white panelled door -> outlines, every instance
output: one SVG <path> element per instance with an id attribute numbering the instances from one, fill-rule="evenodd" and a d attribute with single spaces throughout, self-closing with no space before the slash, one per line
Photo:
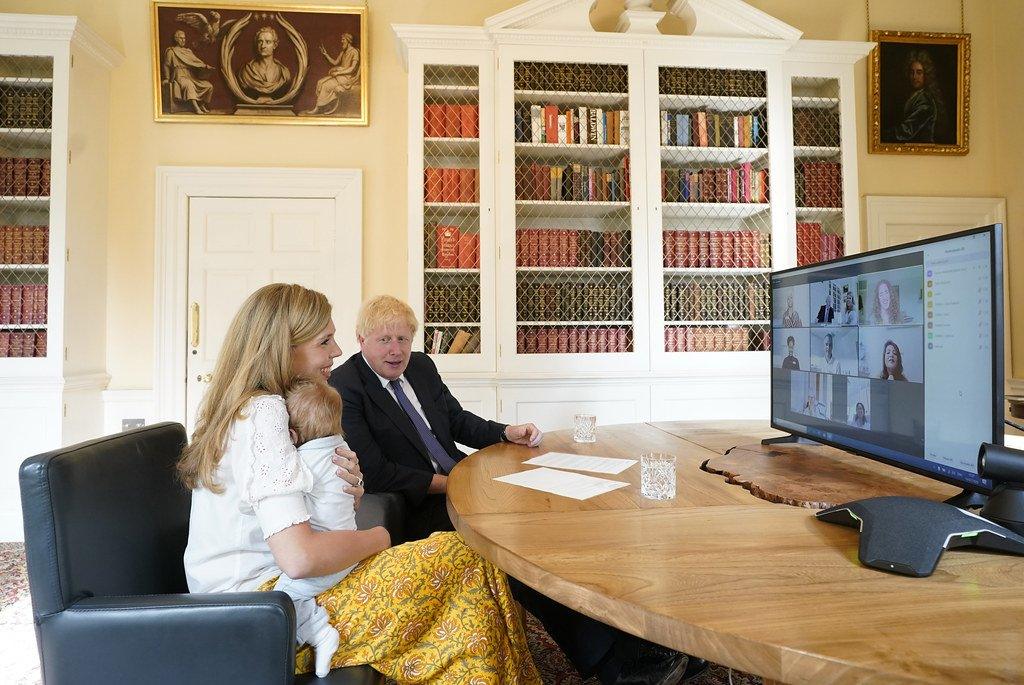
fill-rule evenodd
<path id="1" fill-rule="evenodd" d="M 188 267 L 189 339 L 187 345 L 186 411 L 187 431 L 192 432 L 199 403 L 213 374 L 215 362 L 231 319 L 246 297 L 261 286 L 274 282 L 295 283 L 324 292 L 336 307 L 342 300 L 335 287 L 339 280 L 335 275 L 346 266 L 337 262 L 334 198 L 232 198 L 194 197 L 189 200 Z"/>

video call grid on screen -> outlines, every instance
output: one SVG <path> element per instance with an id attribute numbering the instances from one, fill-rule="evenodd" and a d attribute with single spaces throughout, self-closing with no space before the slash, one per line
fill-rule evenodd
<path id="1" fill-rule="evenodd" d="M 992 440 L 992 346 L 991 237 L 984 232 L 772 275 L 772 419 L 777 426 L 951 479 L 989 487 L 976 473 L 979 442 Z M 968 383 L 957 382 L 957 369 L 967 373 Z"/>

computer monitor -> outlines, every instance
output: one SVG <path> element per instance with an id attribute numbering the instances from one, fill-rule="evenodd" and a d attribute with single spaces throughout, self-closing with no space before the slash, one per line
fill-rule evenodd
<path id="1" fill-rule="evenodd" d="M 771 366 L 771 425 L 777 429 L 887 463 L 977 492 L 989 494 L 994 484 L 978 475 L 978 455 L 981 442 L 1003 443 L 1003 359 L 1002 226 L 997 224 L 771 274 L 772 345 Z"/>

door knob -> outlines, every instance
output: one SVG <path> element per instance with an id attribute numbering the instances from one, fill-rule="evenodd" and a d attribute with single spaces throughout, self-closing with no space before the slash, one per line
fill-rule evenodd
<path id="1" fill-rule="evenodd" d="M 197 381 L 204 383 L 210 383 L 212 380 L 212 376 L 211 372 L 206 374 L 201 374 L 197 375 Z"/>

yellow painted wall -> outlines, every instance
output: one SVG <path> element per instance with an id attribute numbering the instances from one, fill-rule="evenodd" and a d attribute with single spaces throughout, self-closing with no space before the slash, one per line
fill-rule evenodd
<path id="1" fill-rule="evenodd" d="M 0 11 L 79 15 L 127 58 L 112 77 L 108 263 L 108 364 L 112 388 L 148 388 L 152 386 L 153 304 L 154 168 L 159 165 L 218 165 L 358 167 L 364 170 L 364 294 L 405 294 L 405 193 L 395 191 L 405 175 L 406 80 L 389 27 L 392 22 L 479 25 L 485 17 L 518 4 L 515 0 L 374 0 L 370 1 L 370 124 L 369 128 L 183 124 L 155 123 L 152 117 L 150 2 L 143 0 L 0 0 Z M 1016 45 L 1018 28 L 1024 25 L 1024 10 L 1019 0 L 967 0 L 966 29 L 973 34 L 971 154 L 961 158 L 873 155 L 866 154 L 865 68 L 857 70 L 860 194 L 1007 196 L 1012 227 L 1018 201 L 1024 204 L 1024 183 L 999 180 L 1020 175 L 1013 169 L 1022 147 L 1014 142 L 1016 113 L 997 111 L 997 104 L 1024 104 L 1019 71 L 1022 65 Z M 864 4 L 853 0 L 751 0 L 751 4 L 803 30 L 807 39 L 865 40 Z M 959 31 L 959 0 L 874 1 L 871 20 L 873 28 L 942 31 Z M 1017 318 L 1017 370 L 1024 376 L 1024 310 Z M 615 13 L 622 0 L 600 0 L 598 11 L 604 17 Z M 1010 257 L 1024 253 L 1024 242 L 1011 235 Z M 1011 278 L 1012 293 L 1024 293 L 1024 278 Z"/>

